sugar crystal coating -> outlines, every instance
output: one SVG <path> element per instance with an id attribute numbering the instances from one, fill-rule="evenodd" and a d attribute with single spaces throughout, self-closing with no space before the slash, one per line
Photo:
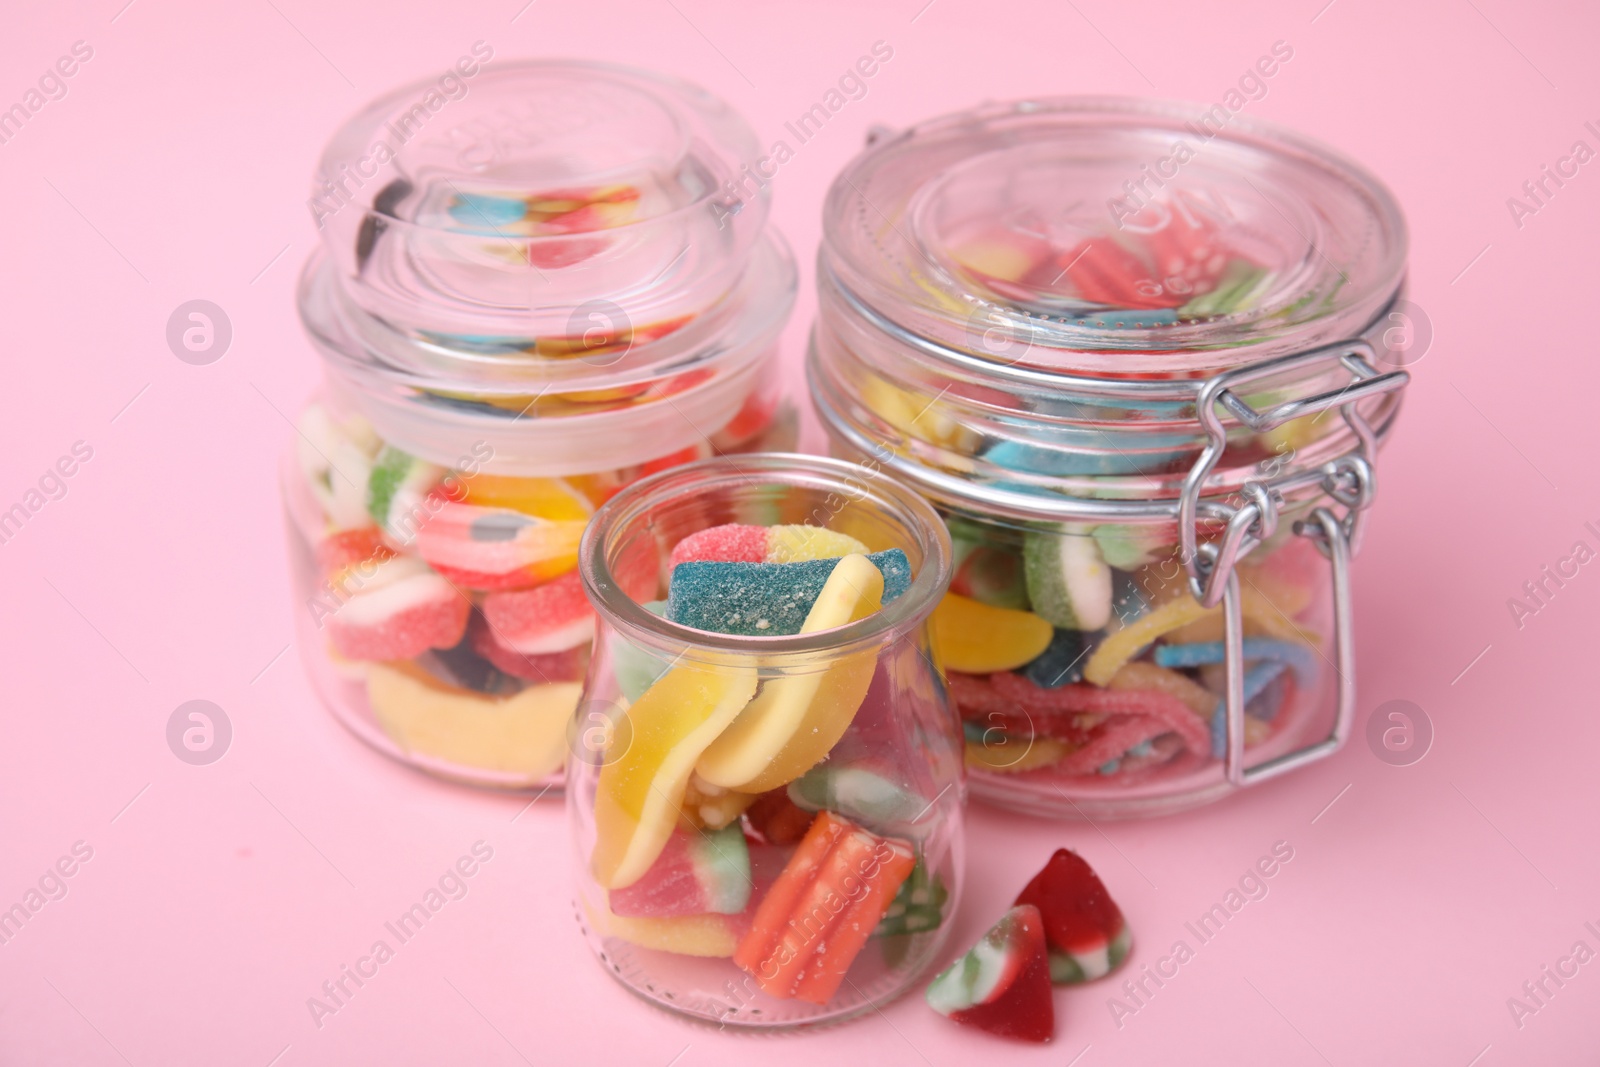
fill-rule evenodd
<path id="1" fill-rule="evenodd" d="M 737 562 L 691 561 L 680 564 L 673 570 L 668 599 L 667 616 L 670 621 L 706 631 L 745 636 L 776 636 L 797 634 L 839 559 L 821 559 L 779 564 Z M 883 603 L 887 604 L 910 588 L 910 563 L 901 549 L 892 549 L 867 556 L 884 575 Z"/>

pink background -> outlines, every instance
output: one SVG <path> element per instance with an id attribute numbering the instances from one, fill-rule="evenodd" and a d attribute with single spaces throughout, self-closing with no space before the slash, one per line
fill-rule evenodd
<path id="1" fill-rule="evenodd" d="M 9 906 L 80 839 L 94 856 L 0 953 L 0 1062 L 26 1064 L 676 1063 L 788 1062 L 1138 1064 L 1590 1064 L 1600 1041 L 1600 961 L 1589 963 L 1518 1029 L 1505 1002 L 1600 923 L 1594 688 L 1600 564 L 1589 564 L 1519 631 L 1506 603 L 1600 519 L 1592 332 L 1600 163 L 1590 163 L 1519 230 L 1505 201 L 1600 121 L 1594 5 L 1474 0 L 1175 4 L 932 2 L 771 4 L 659 0 L 620 5 L 554 0 L 316 3 L 77 0 L 9 9 L 0 42 L 0 106 L 9 105 L 80 38 L 95 55 L 1 152 L 8 372 L 16 376 L 0 428 L 0 509 L 11 506 L 79 439 L 94 455 L 1 551 L 5 743 L 0 746 L 0 907 Z M 1413 225 L 1413 295 L 1437 330 L 1382 468 L 1380 505 L 1355 582 L 1362 680 L 1357 738 L 1333 760 L 1210 809 L 1161 821 L 1088 827 L 973 811 L 970 887 L 953 942 L 971 942 L 1056 845 L 1077 847 L 1098 867 L 1136 928 L 1135 967 L 1153 961 L 1280 839 L 1295 850 L 1263 901 L 1252 903 L 1119 1030 L 1102 985 L 1057 993 L 1058 1041 L 1036 1051 L 955 1028 L 911 995 L 875 1016 L 820 1034 L 764 1040 L 694 1028 L 644 1006 L 605 978 L 577 934 L 569 903 L 562 808 L 439 785 L 369 752 L 316 705 L 296 659 L 274 465 L 320 369 L 295 320 L 291 286 L 315 236 L 304 203 L 314 156 L 337 123 L 372 95 L 451 64 L 481 38 L 502 58 L 548 54 L 611 58 L 691 77 L 733 101 L 769 142 L 880 38 L 895 57 L 777 177 L 775 218 L 810 273 L 822 192 L 873 123 L 902 124 L 987 98 L 1108 91 L 1215 101 L 1279 38 L 1295 51 L 1248 113 L 1286 121 L 1360 158 L 1394 187 Z M 318 1030 L 305 1001 L 480 838 L 495 855 L 454 902 Z M 1380 763 L 1363 740 L 1367 714 L 1392 698 L 1419 704 L 1437 731 L 1427 758 L 1406 768 Z M 179 363 L 163 340 L 167 315 L 192 298 L 215 300 L 233 320 L 232 349 L 210 367 Z M 163 735 L 173 708 L 198 697 L 223 706 L 236 733 L 221 762 L 196 768 L 175 760 Z M 808 277 L 786 341 L 793 371 L 813 307 Z"/>

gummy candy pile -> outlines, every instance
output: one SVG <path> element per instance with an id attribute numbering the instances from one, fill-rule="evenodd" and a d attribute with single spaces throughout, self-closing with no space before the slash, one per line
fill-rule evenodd
<path id="1" fill-rule="evenodd" d="M 938 780 L 953 784 L 959 766 L 936 746 L 942 707 L 926 659 L 910 646 L 903 658 L 931 679 L 919 695 L 890 667 L 896 645 L 843 646 L 801 666 L 763 667 L 756 656 L 725 652 L 664 658 L 618 637 L 611 651 L 614 688 L 625 715 L 603 754 L 593 794 L 594 845 L 586 860 L 591 879 L 588 921 L 603 936 L 682 956 L 729 958 L 744 974 L 729 987 L 811 1005 L 829 1005 L 870 944 L 880 965 L 906 959 L 908 937 L 939 929 L 945 917 L 950 849 L 937 841 L 957 800 Z M 867 618 L 906 593 L 913 575 L 901 548 L 875 552 L 848 535 L 819 526 L 715 526 L 682 539 L 670 553 L 667 598 L 644 605 L 673 623 L 714 634 L 775 637 L 828 631 Z"/>
<path id="2" fill-rule="evenodd" d="M 361 415 L 336 415 L 319 403 L 308 406 L 297 427 L 297 466 L 316 513 L 305 523 L 312 559 L 305 606 L 338 691 L 323 690 L 341 717 L 366 718 L 348 709 L 365 702 L 382 733 L 404 754 L 450 775 L 502 786 L 535 786 L 559 770 L 567 754 L 566 731 L 588 665 L 596 621 L 576 573 L 579 538 L 596 507 L 636 479 L 722 451 L 761 450 L 772 424 L 772 408 L 754 395 L 729 426 L 707 442 L 637 466 L 562 478 L 497 476 L 481 469 L 494 455 L 486 444 L 451 469 L 427 462 L 383 441 Z"/>
<path id="3" fill-rule="evenodd" d="M 1018 532 L 954 517 L 948 520 L 955 551 L 955 573 L 948 593 L 932 616 L 933 640 L 964 727 L 969 765 L 977 770 L 1011 776 L 1088 781 L 1111 778 L 1123 786 L 1192 772 L 1225 755 L 1221 608 L 1204 609 L 1190 595 L 1176 549 L 1130 526 L 1104 525 L 1082 533 Z M 1296 694 L 1315 691 L 1322 659 L 1310 616 L 1323 567 L 1310 543 L 1298 538 L 1260 550 L 1240 565 L 1244 642 L 1245 745 L 1249 750 L 1285 731 L 1296 715 Z"/>

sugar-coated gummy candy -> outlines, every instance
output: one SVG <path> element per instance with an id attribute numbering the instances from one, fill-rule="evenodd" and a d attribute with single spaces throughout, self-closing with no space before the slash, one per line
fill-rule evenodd
<path id="1" fill-rule="evenodd" d="M 1009 910 L 972 949 L 933 979 L 926 992 L 926 1001 L 936 1011 L 958 1023 L 972 1026 L 1001 1036 L 1042 1043 L 1052 1040 L 1055 1025 L 1052 986 L 1042 915 L 1036 906 L 1024 903 Z"/>
<path id="2" fill-rule="evenodd" d="M 1055 628 L 1048 647 L 1025 665 L 1023 673 L 1027 679 L 1042 688 L 1049 689 L 1082 681 L 1084 664 L 1098 640 L 1098 634 L 1072 629 Z"/>
<path id="3" fill-rule="evenodd" d="M 1082 535 L 1029 532 L 1024 547 L 1025 572 L 1029 596 L 1033 611 L 1058 627 L 1090 631 L 1103 629 L 1110 622 L 1112 611 L 1112 572 L 1103 559 L 1094 538 Z"/>
<path id="4" fill-rule="evenodd" d="M 562 650 L 543 653 L 523 653 L 503 643 L 481 614 L 475 614 L 468 627 L 467 642 L 475 654 L 491 663 L 500 671 L 512 677 L 526 681 L 551 683 L 580 681 L 584 678 L 590 657 L 588 645 L 580 644 Z"/>
<path id="5" fill-rule="evenodd" d="M 825 758 L 843 736 L 867 695 L 878 662 L 875 648 L 819 660 L 763 682 L 761 690 L 730 726 L 706 748 L 695 767 L 697 775 L 715 786 L 752 793 L 763 792 L 796 779 Z M 857 554 L 838 559 L 800 628 L 802 633 L 824 632 L 866 617 L 880 609 L 884 577 L 869 557 Z"/>
<path id="6" fill-rule="evenodd" d="M 1164 692 L 1144 690 L 1111 690 L 1088 685 L 1065 686 L 1054 689 L 1042 689 L 1016 674 L 995 674 L 989 681 L 998 695 L 1015 702 L 1027 711 L 1042 733 L 1051 733 L 1047 725 L 1054 717 L 1084 714 L 1142 716 L 1163 724 L 1166 730 L 1178 733 L 1192 752 L 1209 751 L 1210 737 L 1206 722 L 1177 697 Z"/>
<path id="7" fill-rule="evenodd" d="M 577 550 L 586 522 L 581 520 L 547 520 L 507 508 L 487 508 L 444 500 L 429 501 L 435 508 L 417 532 L 417 551 L 437 572 L 464 588 L 489 592 L 525 589 L 571 571 L 576 567 Z"/>
<path id="8" fill-rule="evenodd" d="M 718 830 L 674 830 L 659 857 L 637 882 L 608 894 L 611 913 L 626 917 L 666 917 L 709 913 L 731 915 L 742 913 L 750 901 L 752 883 L 748 848 L 741 828 L 734 824 Z"/>
<path id="9" fill-rule="evenodd" d="M 449 648 L 458 644 L 464 634 L 471 608 L 470 602 L 448 582 L 414 559 L 402 557 L 380 563 L 352 596 L 327 617 L 324 624 L 331 644 L 340 656 L 353 660 L 380 661 L 409 659 L 433 648 Z"/>
<path id="10" fill-rule="evenodd" d="M 925 863 L 919 859 L 911 873 L 899 888 L 880 922 L 873 932 L 873 937 L 889 937 L 927 932 L 938 928 L 943 923 L 945 906 L 948 900 L 948 891 L 938 874 L 930 874 Z"/>
<path id="11" fill-rule="evenodd" d="M 385 445 L 378 454 L 371 467 L 367 485 L 367 510 L 373 521 L 383 528 L 386 534 L 400 544 L 411 544 L 432 511 L 425 502 L 428 490 L 438 482 L 444 473 L 443 468 L 423 461 L 391 445 Z"/>
<path id="12" fill-rule="evenodd" d="M 755 563 L 685 562 L 674 568 L 669 588 L 667 617 L 674 623 L 711 632 L 750 636 L 779 636 L 799 633 L 811 608 L 839 560 L 821 559 L 781 564 Z M 884 577 L 883 603 L 889 603 L 909 589 L 910 567 L 904 552 L 897 548 L 867 555 Z"/>
<path id="13" fill-rule="evenodd" d="M 1263 660 L 1246 667 L 1242 685 L 1244 702 L 1248 705 L 1264 692 L 1267 687 L 1289 668 L 1284 662 L 1273 660 Z M 1211 735 L 1212 755 L 1219 760 L 1226 755 L 1227 703 L 1225 697 L 1219 697 L 1216 702 L 1215 709 L 1211 719 Z"/>
<path id="14" fill-rule="evenodd" d="M 1295 642 L 1263 637 L 1245 637 L 1242 647 L 1242 659 L 1246 661 L 1267 660 L 1284 663 L 1292 668 L 1303 682 L 1309 681 L 1315 672 L 1316 664 L 1315 653 L 1306 646 Z M 1153 657 L 1158 666 L 1173 668 L 1187 668 L 1223 662 L 1225 650 L 1222 641 L 1183 644 L 1162 644 L 1154 650 Z"/>
<path id="15" fill-rule="evenodd" d="M 1060 848 L 1017 897 L 1016 905 L 1034 905 L 1040 912 L 1049 952 L 1051 979 L 1058 984 L 1076 983 L 1101 978 L 1117 968 L 1126 958 L 1131 947 L 1131 932 L 1121 911 L 1092 867 L 1077 853 Z"/>
<path id="16" fill-rule="evenodd" d="M 595 631 L 595 613 L 584 593 L 579 575 L 573 571 L 531 589 L 487 594 L 483 599 L 482 610 L 488 626 L 498 641 L 509 649 L 529 655 L 559 652 L 592 642 Z"/>
<path id="17" fill-rule="evenodd" d="M 779 524 L 767 528 L 767 544 L 765 562 L 784 563 L 841 557 L 854 554 L 867 554 L 867 546 L 854 537 L 819 526 L 794 524 Z"/>
<path id="18" fill-rule="evenodd" d="M 558 521 L 585 521 L 593 514 L 593 504 L 572 484 L 562 478 L 505 476 L 480 473 L 461 481 L 463 502 L 483 507 L 506 508 L 539 518 Z"/>
<path id="19" fill-rule="evenodd" d="M 679 564 L 687 562 L 760 563 L 765 562 L 767 549 L 767 528 L 748 524 L 724 524 L 699 531 L 680 540 L 672 551 L 669 566 L 674 571 Z"/>

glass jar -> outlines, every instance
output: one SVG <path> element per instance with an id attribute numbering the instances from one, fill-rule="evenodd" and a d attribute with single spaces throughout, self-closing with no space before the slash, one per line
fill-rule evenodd
<path id="1" fill-rule="evenodd" d="M 962 891 L 964 786 L 959 726 L 929 652 L 927 621 L 949 578 L 949 540 L 933 508 L 875 468 L 793 454 L 707 460 L 656 476 L 626 489 L 596 513 L 580 548 L 580 575 L 600 617 L 594 657 L 575 724 L 567 792 L 576 849 L 577 917 L 602 964 L 623 985 L 658 1006 L 730 1027 L 791 1027 L 834 1021 L 869 1010 L 906 990 L 936 960 Z M 786 636 L 736 636 L 677 625 L 672 608 L 650 603 L 675 574 L 682 593 L 686 563 L 667 571 L 674 550 L 687 536 L 727 523 L 825 527 L 873 551 L 902 550 L 910 579 L 897 596 L 881 583 L 883 606 L 835 627 L 808 626 Z M 859 555 L 838 560 L 818 603 L 852 563 L 871 573 L 872 564 Z"/>
<path id="2" fill-rule="evenodd" d="M 834 183 L 826 203 L 808 381 L 836 455 L 870 458 L 926 495 L 945 516 L 954 543 L 952 589 L 933 617 L 936 649 L 964 723 L 973 795 L 1019 810 L 1071 818 L 1158 814 L 1199 805 L 1337 750 L 1348 732 L 1355 696 L 1346 568 L 1373 493 L 1376 450 L 1392 429 L 1406 376 L 1392 327 L 1400 323 L 1407 237 L 1398 207 L 1376 178 L 1326 148 L 1257 120 L 1138 100 L 1073 98 L 992 105 L 877 139 Z"/>
<path id="3" fill-rule="evenodd" d="M 498 788 L 546 789 L 560 782 L 568 721 L 576 704 L 596 623 L 576 573 L 579 535 L 596 507 L 635 479 L 712 454 L 792 447 L 796 416 L 775 392 L 776 339 L 792 307 L 797 277 L 787 246 L 766 225 L 766 190 L 736 187 L 740 164 L 758 151 L 753 132 L 721 102 L 688 84 L 623 68 L 571 61 L 473 65 L 447 96 L 434 81 L 404 88 L 374 103 L 339 130 L 323 156 L 311 201 L 323 241 L 304 269 L 298 296 L 303 325 L 325 362 L 325 386 L 300 417 L 282 478 L 292 540 L 301 649 L 317 691 L 339 720 L 379 750 L 442 777 Z"/>

